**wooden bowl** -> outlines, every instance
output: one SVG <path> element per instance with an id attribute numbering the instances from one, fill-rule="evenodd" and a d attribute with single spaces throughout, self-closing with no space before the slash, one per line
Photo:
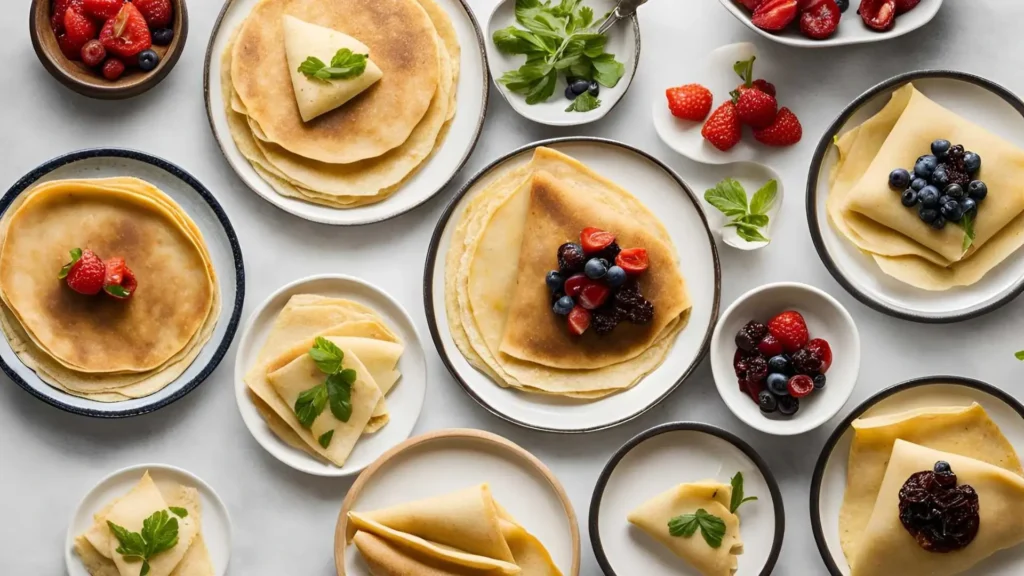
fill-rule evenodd
<path id="1" fill-rule="evenodd" d="M 169 46 L 152 46 L 153 50 L 160 56 L 160 62 L 154 70 L 147 72 L 130 68 L 116 81 L 105 80 L 98 69 L 87 68 L 82 62 L 69 60 L 60 50 L 56 36 L 50 26 L 52 0 L 32 0 L 29 27 L 32 44 L 41 63 L 53 77 L 69 88 L 88 97 L 107 100 L 131 98 L 149 90 L 169 74 L 181 55 L 188 35 L 188 14 L 185 0 L 171 0 L 174 10 L 172 27 L 175 31 L 174 39 Z"/>

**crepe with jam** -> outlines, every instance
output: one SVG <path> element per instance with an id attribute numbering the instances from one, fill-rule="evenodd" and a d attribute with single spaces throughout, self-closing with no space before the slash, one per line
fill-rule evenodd
<path id="1" fill-rule="evenodd" d="M 893 92 L 889 102 L 879 113 L 837 139 L 839 159 L 831 174 L 827 206 L 829 222 L 849 241 L 872 257 L 885 273 L 903 282 L 925 290 L 942 290 L 973 284 L 1024 244 L 1024 186 L 1020 183 L 1024 168 L 1024 150 L 932 101 L 910 83 Z M 965 251 L 965 229 L 960 225 L 950 224 L 938 231 L 920 219 L 916 209 L 903 208 L 899 195 L 888 186 L 888 174 L 894 167 L 909 166 L 938 138 L 959 142 L 986 159 L 977 178 L 985 181 L 991 192 L 979 207 L 973 225 L 975 237 Z"/>

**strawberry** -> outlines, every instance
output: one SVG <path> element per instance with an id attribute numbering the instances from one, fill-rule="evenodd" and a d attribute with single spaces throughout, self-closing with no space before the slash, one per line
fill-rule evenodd
<path id="1" fill-rule="evenodd" d="M 709 113 L 713 104 L 713 96 L 710 90 L 699 84 L 688 84 L 682 86 L 666 89 L 666 95 L 670 111 L 675 117 L 687 120 L 698 121 L 704 120 Z"/>
<path id="2" fill-rule="evenodd" d="M 838 27 L 841 16 L 839 7 L 835 0 L 816 0 L 800 14 L 800 30 L 806 36 L 812 39 L 825 39 L 833 35 Z"/>
<path id="3" fill-rule="evenodd" d="M 820 368 L 820 372 L 823 373 L 827 372 L 832 363 L 833 357 L 831 348 L 826 340 L 820 338 L 816 338 L 807 343 L 807 349 L 822 359 L 822 363 Z"/>
<path id="4" fill-rule="evenodd" d="M 68 8 L 65 13 L 64 23 L 66 39 L 69 47 L 74 49 L 77 54 L 75 60 L 79 59 L 82 47 L 88 42 L 96 37 L 97 29 L 96 24 L 79 10 L 74 8 Z"/>
<path id="5" fill-rule="evenodd" d="M 874 30 L 882 32 L 890 30 L 895 24 L 896 9 L 896 4 L 895 0 L 862 0 L 860 5 L 859 12 L 865 25 Z"/>
<path id="6" fill-rule="evenodd" d="M 736 105 L 738 117 L 742 123 L 749 125 L 756 129 L 765 128 L 774 122 L 777 112 L 777 100 L 772 96 L 755 88 L 751 88 L 740 92 L 732 92 L 733 101 Z"/>
<path id="7" fill-rule="evenodd" d="M 52 6 L 51 19 L 51 28 L 58 37 L 65 32 L 64 21 L 65 14 L 68 8 L 74 8 L 80 11 L 83 4 L 83 0 L 55 0 Z"/>
<path id="8" fill-rule="evenodd" d="M 775 86 L 771 83 L 763 79 L 757 79 L 752 81 L 750 86 L 743 84 L 738 85 L 735 90 L 736 91 L 741 93 L 746 90 L 751 89 L 757 89 L 774 97 L 778 95 Z"/>
<path id="9" fill-rule="evenodd" d="M 775 86 L 769 82 L 763 79 L 753 80 L 753 69 L 756 56 L 752 56 L 749 60 L 743 60 L 735 62 L 733 68 L 736 73 L 743 81 L 734 91 L 740 93 L 750 89 L 757 89 L 773 97 L 777 95 Z"/>
<path id="10" fill-rule="evenodd" d="M 573 309 L 568 316 L 568 324 L 570 332 L 575 335 L 580 336 L 589 328 L 592 316 L 590 312 L 581 306 L 577 305 Z"/>
<path id="11" fill-rule="evenodd" d="M 583 274 L 577 274 L 568 278 L 565 282 L 563 288 L 566 295 L 575 298 L 579 296 L 584 286 L 591 281 Z"/>
<path id="12" fill-rule="evenodd" d="M 646 271 L 649 265 L 649 258 L 646 249 L 642 248 L 629 248 L 620 251 L 615 260 L 615 264 L 624 269 L 627 274 L 632 275 L 637 275 Z"/>
<path id="13" fill-rule="evenodd" d="M 615 235 L 611 233 L 592 227 L 586 227 L 580 232 L 581 244 L 586 254 L 591 254 L 605 249 L 615 241 Z"/>
<path id="14" fill-rule="evenodd" d="M 94 253 L 88 249 L 76 248 L 70 251 L 71 261 L 63 266 L 58 275 L 58 279 L 65 279 L 69 287 L 76 292 L 86 295 L 94 295 L 100 292 L 103 288 L 106 268 L 104 262 Z"/>
<path id="15" fill-rule="evenodd" d="M 740 141 L 742 134 L 742 129 L 735 105 L 730 100 L 725 102 L 716 109 L 705 123 L 701 132 L 702 136 L 720 151 L 727 151 L 733 147 Z"/>
<path id="16" fill-rule="evenodd" d="M 769 321 L 767 325 L 770 334 L 782 344 L 784 351 L 792 354 L 804 347 L 808 343 L 809 335 L 805 320 L 799 312 L 789 310 L 781 313 Z"/>
<path id="17" fill-rule="evenodd" d="M 741 3 L 749 10 L 753 12 L 757 9 L 760 4 L 764 2 L 764 0 L 740 0 Z"/>
<path id="18" fill-rule="evenodd" d="M 757 351 L 768 358 L 782 354 L 784 350 L 781 342 L 769 333 L 757 344 Z"/>
<path id="19" fill-rule="evenodd" d="M 132 272 L 127 266 L 124 259 L 120 257 L 115 257 L 107 260 L 105 270 L 103 285 L 103 290 L 108 294 L 118 299 L 128 299 L 133 293 L 137 286 L 137 282 Z"/>
<path id="20" fill-rule="evenodd" d="M 787 107 L 782 107 L 779 111 L 774 122 L 766 128 L 754 131 L 754 135 L 755 139 L 764 144 L 770 146 L 789 146 L 795 144 L 801 140 L 802 136 L 802 127 L 797 117 Z"/>
<path id="21" fill-rule="evenodd" d="M 770 31 L 781 31 L 796 19 L 798 10 L 797 0 L 765 0 L 754 12 L 752 16 L 752 23 L 759 28 Z"/>
<path id="22" fill-rule="evenodd" d="M 115 57 L 109 57 L 104 63 L 101 70 L 103 75 L 107 80 L 114 81 L 118 80 L 123 74 L 126 68 L 125 63 Z"/>
<path id="23" fill-rule="evenodd" d="M 61 33 L 57 38 L 58 45 L 64 56 L 70 60 L 78 60 L 81 56 L 81 49 L 76 50 L 76 45 L 68 38 L 67 34 Z"/>
<path id="24" fill-rule="evenodd" d="M 108 53 L 124 58 L 130 58 L 151 47 L 152 43 L 149 28 L 142 15 L 133 3 L 127 3 L 122 6 L 116 17 L 107 21 L 101 30 L 99 38 Z"/>
<path id="25" fill-rule="evenodd" d="M 133 0 L 133 2 L 151 28 L 165 28 L 170 25 L 173 13 L 173 9 L 170 0 Z"/>
<path id="26" fill-rule="evenodd" d="M 82 0 L 82 9 L 85 14 L 96 19 L 103 21 L 116 17 L 126 0 Z"/>
<path id="27" fill-rule="evenodd" d="M 579 297 L 579 304 L 584 308 L 588 310 L 594 310 L 602 306 L 608 299 L 611 294 L 611 289 L 606 285 L 596 282 L 591 281 L 582 288 Z"/>
<path id="28" fill-rule="evenodd" d="M 922 0 L 896 0 L 895 5 L 897 15 L 905 13 L 910 11 L 916 7 L 920 2 Z"/>

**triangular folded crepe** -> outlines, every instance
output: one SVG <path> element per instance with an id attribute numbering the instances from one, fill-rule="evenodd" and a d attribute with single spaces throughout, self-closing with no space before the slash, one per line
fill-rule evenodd
<path id="1" fill-rule="evenodd" d="M 541 170 L 532 176 L 529 205 L 518 266 L 517 286 L 499 351 L 512 357 L 549 367 L 578 370 L 600 368 L 632 359 L 649 349 L 665 328 L 690 306 L 673 249 L 636 221 L 598 202 Z M 655 305 L 654 320 L 644 326 L 623 321 L 611 334 L 602 337 L 591 331 L 579 336 L 570 335 L 564 318 L 551 313 L 550 294 L 544 280 L 545 274 L 556 266 L 557 249 L 563 242 L 578 241 L 581 229 L 592 226 L 615 233 L 619 246 L 646 248 L 651 266 L 639 279 L 643 295 Z"/>
<path id="2" fill-rule="evenodd" d="M 968 406 L 938 407 L 925 407 L 893 414 L 874 416 L 855 420 L 852 425 L 854 432 L 847 468 L 847 486 L 839 520 L 841 544 L 846 555 L 850 557 L 864 533 L 879 493 L 894 444 L 900 439 L 933 449 L 971 457 L 1017 474 L 1024 474 L 1020 461 L 1013 447 L 981 406 L 974 403 Z"/>
<path id="3" fill-rule="evenodd" d="M 949 576 L 960 573 L 996 552 L 1024 542 L 1024 478 L 1001 468 L 967 457 L 931 449 L 898 439 L 895 444 L 871 518 L 851 558 L 851 576 L 875 576 L 881 574 L 927 574 L 931 576 Z M 920 546 L 899 520 L 899 491 L 908 478 L 917 472 L 931 470 L 937 461 L 948 461 L 957 477 L 958 484 L 969 484 L 978 493 L 980 524 L 976 538 L 963 549 L 945 553 L 928 552 Z"/>
<path id="4" fill-rule="evenodd" d="M 500 576 L 506 574 L 527 574 L 521 571 L 505 572 L 499 569 L 473 568 L 447 562 L 416 551 L 387 540 L 369 532 L 358 531 L 353 538 L 353 542 L 374 576 Z"/>
<path id="5" fill-rule="evenodd" d="M 695 568 L 705 576 L 731 576 L 738 567 L 737 555 L 742 553 L 743 544 L 739 534 L 739 517 L 730 512 L 732 486 L 711 480 L 694 483 L 680 484 L 650 499 L 628 515 L 627 519 Z M 689 537 L 673 537 L 669 531 L 669 521 L 676 516 L 695 513 L 699 508 L 723 520 L 727 528 L 720 547 L 712 549 L 698 532 Z"/>
<path id="6" fill-rule="evenodd" d="M 302 120 L 306 122 L 342 106 L 381 79 L 384 73 L 371 59 L 367 59 L 365 70 L 361 75 L 346 79 L 321 80 L 309 77 L 299 71 L 299 66 L 309 57 L 316 57 L 329 66 L 332 58 L 340 49 L 349 49 L 355 54 L 369 55 L 370 49 L 353 37 L 335 30 L 308 23 L 289 15 L 283 15 L 283 24 L 285 51 L 294 92 Z"/>

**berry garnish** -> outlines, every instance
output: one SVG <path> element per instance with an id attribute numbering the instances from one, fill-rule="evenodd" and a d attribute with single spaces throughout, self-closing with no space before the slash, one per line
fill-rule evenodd
<path id="1" fill-rule="evenodd" d="M 152 43 L 148 24 L 136 6 L 130 2 L 123 5 L 116 17 L 107 21 L 101 30 L 99 38 L 108 52 L 114 55 L 124 58 L 130 58 L 151 47 Z"/>
<path id="2" fill-rule="evenodd" d="M 739 348 L 734 352 L 733 365 L 737 377 L 745 377 L 748 366 L 747 362 L 752 356 L 746 352 Z"/>
<path id="3" fill-rule="evenodd" d="M 980 506 L 978 493 L 971 485 L 958 483 L 958 478 L 947 461 L 937 461 L 931 469 L 912 474 L 904 483 L 898 493 L 899 499 L 898 506 L 900 522 L 923 550 L 934 553 L 950 553 L 967 547 L 977 536 L 980 525 Z"/>
<path id="4" fill-rule="evenodd" d="M 921 0 L 896 0 L 895 5 L 897 15 L 906 13 L 910 11 L 914 8 L 919 4 Z"/>
<path id="5" fill-rule="evenodd" d="M 82 0 L 82 10 L 88 16 L 103 21 L 116 17 L 126 0 Z"/>
<path id="6" fill-rule="evenodd" d="M 805 397 L 814 391 L 814 384 L 813 380 L 810 376 L 803 374 L 798 374 L 789 379 L 787 386 L 790 395 L 796 398 Z"/>
<path id="7" fill-rule="evenodd" d="M 565 274 L 569 274 L 582 271 L 587 260 L 582 247 L 578 244 L 569 242 L 560 246 L 557 253 L 558 266 L 560 271 Z"/>
<path id="8" fill-rule="evenodd" d="M 68 8 L 65 13 L 64 22 L 66 41 L 69 45 L 69 48 L 74 50 L 77 54 L 75 60 L 79 59 L 82 48 L 85 44 L 96 37 L 97 29 L 95 23 L 78 9 L 74 8 Z"/>
<path id="9" fill-rule="evenodd" d="M 601 335 L 610 333 L 619 323 L 623 318 L 617 309 L 612 306 L 606 306 L 592 312 L 592 324 L 596 332 Z"/>
<path id="10" fill-rule="evenodd" d="M 907 189 L 911 183 L 911 176 L 910 172 L 902 168 L 897 168 L 892 171 L 889 176 L 889 186 L 896 190 L 902 191 Z"/>
<path id="11" fill-rule="evenodd" d="M 763 0 L 740 0 L 741 2 L 748 10 L 752 11 L 756 10 L 759 5 L 765 1 Z"/>
<path id="12" fill-rule="evenodd" d="M 722 151 L 727 151 L 739 143 L 742 136 L 742 126 L 734 103 L 730 99 L 718 107 L 707 120 L 702 128 L 701 135 L 716 148 Z"/>
<path id="13" fill-rule="evenodd" d="M 611 233 L 592 227 L 587 227 L 582 230 L 580 237 L 583 250 L 586 254 L 592 254 L 600 251 L 606 248 L 615 241 L 615 235 Z"/>
<path id="14" fill-rule="evenodd" d="M 829 343 L 825 340 L 820 338 L 816 338 L 809 341 L 806 348 L 820 358 L 822 363 L 819 372 L 824 373 L 828 371 L 832 363 L 833 358 L 831 349 Z"/>
<path id="15" fill-rule="evenodd" d="M 779 355 L 773 356 L 769 359 L 769 368 L 770 372 L 782 374 L 788 374 L 790 370 L 790 359 L 786 356 L 780 353 Z"/>
<path id="16" fill-rule="evenodd" d="M 634 281 L 630 281 L 623 286 L 614 294 L 614 305 L 618 309 L 633 323 L 638 324 L 645 324 L 653 320 L 654 314 L 654 304 L 643 297 L 638 283 Z"/>
<path id="17" fill-rule="evenodd" d="M 797 0 L 764 0 L 753 13 L 751 21 L 754 25 L 764 30 L 775 31 L 781 31 L 797 18 L 798 6 Z"/>
<path id="18" fill-rule="evenodd" d="M 754 128 L 765 128 L 773 123 L 777 114 L 777 100 L 772 96 L 755 88 L 750 88 L 743 91 L 736 91 L 732 93 L 733 101 L 736 105 L 737 114 L 741 122 Z"/>
<path id="19" fill-rule="evenodd" d="M 591 282 L 583 286 L 578 299 L 581 306 L 588 310 L 594 310 L 604 305 L 611 293 L 611 289 L 603 284 L 595 282 Z"/>
<path id="20" fill-rule="evenodd" d="M 666 94 L 669 109 L 673 116 L 686 120 L 701 121 L 707 117 L 713 104 L 713 96 L 710 90 L 699 84 L 689 84 L 667 89 Z"/>
<path id="21" fill-rule="evenodd" d="M 166 28 L 171 22 L 173 10 L 170 0 L 132 0 L 151 29 L 152 28 Z"/>
<path id="22" fill-rule="evenodd" d="M 580 294 L 584 286 L 589 283 L 589 279 L 583 274 L 577 274 L 567 278 L 563 286 L 565 294 L 573 298 L 578 297 Z"/>
<path id="23" fill-rule="evenodd" d="M 646 271 L 649 265 L 649 260 L 647 251 L 643 248 L 631 248 L 620 251 L 615 260 L 615 264 L 623 269 L 628 275 L 637 275 Z"/>
<path id="24" fill-rule="evenodd" d="M 100 42 L 96 39 L 92 39 L 85 44 L 81 50 L 81 59 L 84 64 L 90 67 L 97 67 L 102 64 L 106 57 L 106 51 Z"/>
<path id="25" fill-rule="evenodd" d="M 51 17 L 50 21 L 53 32 L 59 37 L 65 33 L 64 20 L 66 12 L 69 8 L 73 8 L 77 10 L 81 11 L 83 7 L 83 0 L 55 0 L 52 7 Z"/>
<path id="26" fill-rule="evenodd" d="M 768 413 L 775 412 L 778 407 L 777 400 L 774 394 L 767 390 L 762 390 L 758 396 L 758 403 L 762 412 Z"/>
<path id="27" fill-rule="evenodd" d="M 768 332 L 768 328 L 762 323 L 755 321 L 750 321 L 738 331 L 735 338 L 735 342 L 738 348 L 743 351 L 752 353 L 756 351 L 758 343 L 765 337 Z"/>
<path id="28" fill-rule="evenodd" d="M 105 286 L 104 291 L 109 295 L 122 300 L 130 298 L 134 294 L 138 284 L 133 272 L 126 265 L 123 272 L 122 283 L 118 286 Z"/>
<path id="29" fill-rule="evenodd" d="M 754 131 L 754 136 L 756 140 L 769 146 L 789 146 L 795 144 L 801 140 L 802 136 L 802 127 L 796 115 L 788 108 L 782 107 L 778 112 L 773 123 L 766 128 Z"/>
<path id="30" fill-rule="evenodd" d="M 71 261 L 63 266 L 58 275 L 58 279 L 65 279 L 69 287 L 76 292 L 86 295 L 96 295 L 103 289 L 106 269 L 104 262 L 90 250 L 76 248 L 70 251 Z"/>
<path id="31" fill-rule="evenodd" d="M 162 29 L 153 30 L 151 34 L 153 44 L 160 46 L 167 46 L 173 41 L 174 35 L 174 30 L 169 28 L 160 28 Z"/>
<path id="32" fill-rule="evenodd" d="M 552 309 L 555 314 L 564 316 L 570 313 L 575 305 L 573 298 L 567 295 L 563 295 L 554 302 Z"/>
<path id="33" fill-rule="evenodd" d="M 774 394 L 778 396 L 784 396 L 789 394 L 787 385 L 789 379 L 786 375 L 778 373 L 772 373 L 767 376 L 766 383 L 768 389 Z"/>
<path id="34" fill-rule="evenodd" d="M 841 12 L 836 0 L 813 0 L 808 7 L 805 7 L 800 16 L 799 26 L 802 33 L 809 38 L 819 40 L 831 37 L 837 30 L 841 16 Z"/>
<path id="35" fill-rule="evenodd" d="M 617 265 L 609 267 L 603 281 L 613 288 L 617 288 L 623 285 L 628 279 L 626 271 L 621 267 Z"/>
<path id="36" fill-rule="evenodd" d="M 576 305 L 568 315 L 568 325 L 571 333 L 578 336 L 583 334 L 589 328 L 591 321 L 591 312 L 580 306 Z"/>
<path id="37" fill-rule="evenodd" d="M 153 49 L 147 49 L 139 53 L 137 57 L 139 69 L 145 72 L 154 70 L 159 63 L 159 56 Z"/>
<path id="38" fill-rule="evenodd" d="M 817 390 L 824 388 L 826 383 L 826 378 L 825 374 L 819 374 L 813 377 L 814 388 Z"/>
<path id="39" fill-rule="evenodd" d="M 783 353 L 784 350 L 781 342 L 770 334 L 766 334 L 757 345 L 757 350 L 766 357 L 771 358 L 775 357 Z"/>
<path id="40" fill-rule="evenodd" d="M 800 403 L 798 398 L 787 395 L 785 396 L 777 396 L 778 409 L 781 414 L 786 416 L 790 416 L 794 414 L 799 410 Z"/>
<path id="41" fill-rule="evenodd" d="M 769 369 L 767 361 L 763 356 L 757 355 L 748 359 L 746 377 L 748 381 L 757 382 L 759 383 L 764 381 L 767 377 L 769 373 Z"/>
<path id="42" fill-rule="evenodd" d="M 563 289 L 565 278 L 557 271 L 549 271 L 545 278 L 546 287 L 553 293 Z"/>
<path id="43" fill-rule="evenodd" d="M 584 274 L 590 279 L 595 280 L 603 278 L 607 273 L 608 267 L 608 263 L 602 259 L 598 258 L 592 258 L 586 262 L 584 269 Z"/>
<path id="44" fill-rule="evenodd" d="M 102 69 L 102 74 L 107 80 L 114 81 L 119 79 L 123 74 L 125 70 L 125 64 L 119 59 L 111 57 L 104 62 Z"/>
<path id="45" fill-rule="evenodd" d="M 888 31 L 894 26 L 896 13 L 896 4 L 895 0 L 861 0 L 859 12 L 865 25 L 874 30 L 881 32 Z"/>
<path id="46" fill-rule="evenodd" d="M 791 360 L 794 371 L 800 374 L 812 376 L 822 372 L 823 359 L 808 348 L 802 348 L 793 354 Z"/>
<path id="47" fill-rule="evenodd" d="M 809 337 L 806 322 L 800 313 L 790 310 L 778 315 L 767 324 L 768 331 L 781 342 L 785 351 L 790 353 L 794 353 L 804 347 L 808 343 Z"/>

